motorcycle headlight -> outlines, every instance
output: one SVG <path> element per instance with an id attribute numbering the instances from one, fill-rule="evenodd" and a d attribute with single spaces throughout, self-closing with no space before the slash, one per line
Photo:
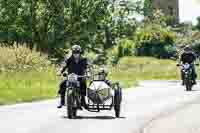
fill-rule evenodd
<path id="1" fill-rule="evenodd" d="M 75 74 L 70 74 L 68 77 L 68 81 L 69 81 L 73 82 L 78 80 L 78 76 Z"/>
<path id="2" fill-rule="evenodd" d="M 184 64 L 183 67 L 185 69 L 189 69 L 190 65 L 191 64 Z"/>
<path id="3" fill-rule="evenodd" d="M 185 71 L 185 74 L 188 74 L 188 71 Z"/>

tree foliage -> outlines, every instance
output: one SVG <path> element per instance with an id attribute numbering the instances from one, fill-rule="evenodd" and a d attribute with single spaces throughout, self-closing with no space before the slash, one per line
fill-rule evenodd
<path id="1" fill-rule="evenodd" d="M 58 1 L 50 0 L 0 0 L 0 35 L 1 43 L 12 45 L 16 42 L 17 43 L 28 43 L 31 47 L 36 46 L 38 50 L 44 51 L 45 52 L 57 49 L 64 48 L 67 44 L 77 42 L 81 43 L 82 46 L 87 47 L 92 47 L 92 45 L 96 43 L 101 43 L 99 38 L 99 42 L 96 40 L 104 34 L 106 25 L 109 19 L 109 14 L 107 10 L 108 1 L 104 0 L 66 0 L 56 0 Z"/>
<path id="2" fill-rule="evenodd" d="M 152 14 L 153 7 L 152 6 L 152 2 L 151 4 L 152 0 L 144 0 L 144 7 L 143 12 L 144 10 L 144 16 L 151 16 Z"/>
<path id="3" fill-rule="evenodd" d="M 76 44 L 80 44 L 85 51 L 93 51 L 98 52 L 110 48 L 114 45 L 116 45 L 118 40 L 122 37 L 132 37 L 137 27 L 136 23 L 136 19 L 134 17 L 134 13 L 142 12 L 141 1 L 123 3 L 122 5 L 116 3 L 119 1 L 111 0 L 43 0 L 0 0 L 0 41 L 1 45 L 20 45 L 25 43 L 31 48 L 35 48 L 40 51 L 47 53 L 52 56 L 63 57 L 65 52 L 71 45 Z"/>
<path id="4" fill-rule="evenodd" d="M 176 35 L 172 30 L 171 28 L 167 26 L 164 15 L 162 13 L 160 10 L 158 10 L 152 13 L 154 14 L 149 18 L 145 19 L 145 20 L 141 26 L 137 29 L 135 38 L 136 44 L 136 55 L 143 56 L 152 56 L 160 58 L 169 58 L 172 56 L 176 56 L 176 52 L 175 41 Z"/>
<path id="5" fill-rule="evenodd" d="M 197 23 L 196 27 L 200 32 L 200 15 L 197 19 Z"/>

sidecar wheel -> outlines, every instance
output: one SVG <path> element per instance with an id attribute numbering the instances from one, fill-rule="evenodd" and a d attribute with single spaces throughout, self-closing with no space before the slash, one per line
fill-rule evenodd
<path id="1" fill-rule="evenodd" d="M 74 118 L 77 117 L 77 109 L 73 109 L 73 116 Z"/>
<path id="2" fill-rule="evenodd" d="M 120 104 L 119 106 L 115 106 L 115 117 L 118 118 L 120 117 Z"/>
<path id="3" fill-rule="evenodd" d="M 120 116 L 121 107 L 122 93 L 121 88 L 117 88 L 119 89 L 115 90 L 114 97 L 114 105 L 115 115 L 118 119 Z"/>

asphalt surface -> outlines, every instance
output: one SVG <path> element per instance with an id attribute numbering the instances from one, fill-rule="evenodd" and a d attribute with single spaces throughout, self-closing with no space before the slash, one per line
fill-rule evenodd
<path id="1" fill-rule="evenodd" d="M 144 133 L 200 133 L 200 120 L 199 116 L 200 112 L 200 99 L 197 100 L 197 101 L 186 107 L 173 113 L 154 121 L 147 126 L 144 130 Z"/>
<path id="2" fill-rule="evenodd" d="M 4 106 L 0 107 L 0 132 L 5 133 L 72 133 L 112 133 L 110 132 L 119 133 L 156 133 L 159 128 L 158 133 L 162 132 L 162 127 L 158 128 L 156 127 L 160 125 L 162 119 L 187 108 L 197 102 L 200 97 L 200 90 L 199 86 L 194 87 L 194 91 L 188 92 L 184 91 L 184 87 L 180 86 L 180 82 L 174 81 L 145 81 L 141 82 L 139 87 L 125 91 L 124 91 L 122 107 L 121 118 L 114 118 L 114 111 L 105 111 L 98 113 L 92 113 L 85 110 L 78 112 L 78 118 L 74 120 L 68 119 L 66 115 L 65 108 L 61 109 L 57 109 L 58 99 L 54 100 L 45 101 L 32 103 L 27 103 L 9 106 Z"/>

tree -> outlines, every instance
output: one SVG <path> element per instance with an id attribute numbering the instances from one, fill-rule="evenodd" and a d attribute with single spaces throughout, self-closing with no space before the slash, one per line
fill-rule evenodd
<path id="1" fill-rule="evenodd" d="M 200 17 L 198 17 L 197 20 L 198 21 L 196 27 L 200 32 Z"/>
<path id="2" fill-rule="evenodd" d="M 104 50 L 113 46 L 115 38 L 119 38 L 121 34 L 128 36 L 132 36 L 136 28 L 135 24 L 135 20 L 129 18 L 135 11 L 138 12 L 142 10 L 138 6 L 140 2 L 130 2 L 126 3 L 124 11 L 120 15 L 119 11 L 115 5 L 115 0 L 60 0 L 0 0 L 0 41 L 7 45 L 12 45 L 15 43 L 19 45 L 25 43 L 31 48 L 36 47 L 37 50 L 57 56 L 63 55 L 64 50 L 69 48 L 72 44 L 77 43 L 81 45 L 85 50 L 90 51 L 90 50 L 97 51 L 101 49 L 100 51 Z M 123 15 L 123 20 L 121 19 L 116 23 L 115 19 L 119 16 L 122 18 Z"/>
<path id="3" fill-rule="evenodd" d="M 152 3 L 151 5 L 152 1 L 153 0 L 144 0 L 144 9 L 143 7 L 144 16 L 151 16 L 152 14 L 153 8 L 152 7 Z"/>

